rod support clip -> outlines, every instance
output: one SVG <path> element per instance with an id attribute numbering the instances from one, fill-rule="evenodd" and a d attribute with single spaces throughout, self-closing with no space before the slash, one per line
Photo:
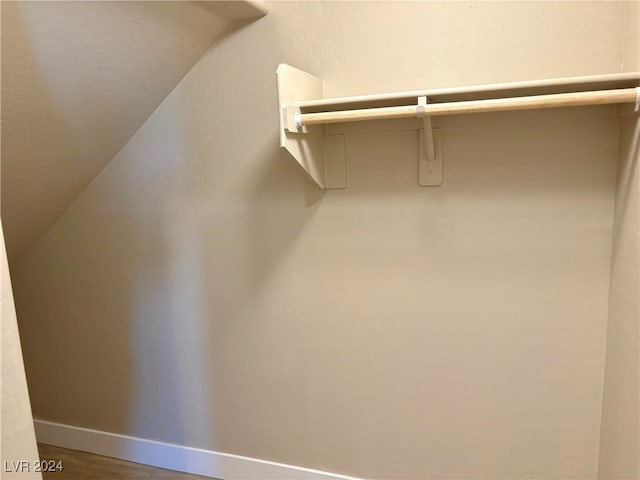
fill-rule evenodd
<path id="1" fill-rule="evenodd" d="M 426 186 L 436 186 L 442 184 L 442 152 L 441 147 L 437 149 L 434 140 L 434 134 L 432 126 L 431 117 L 426 114 L 426 110 L 428 99 L 426 96 L 419 96 L 417 100 L 416 112 L 417 118 L 422 120 L 422 128 L 419 132 L 419 184 Z M 441 142 L 441 136 L 439 131 L 438 137 L 438 141 Z"/>
<path id="2" fill-rule="evenodd" d="M 285 129 L 292 133 L 306 133 L 306 129 L 302 123 L 302 120 L 300 108 L 295 105 L 287 105 L 283 107 L 283 116 L 285 120 Z"/>

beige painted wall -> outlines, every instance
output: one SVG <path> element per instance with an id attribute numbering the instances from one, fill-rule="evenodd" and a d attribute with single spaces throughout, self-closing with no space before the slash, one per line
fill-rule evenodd
<path id="1" fill-rule="evenodd" d="M 274 68 L 283 61 L 322 76 L 329 95 L 505 81 L 619 71 L 623 45 L 624 3 L 274 3 L 268 17 L 231 35 L 208 52 L 74 204 L 42 238 L 15 273 L 15 286 L 34 412 L 44 419 L 373 478 L 596 478 L 618 130 L 613 108 L 463 118 L 445 121 L 445 184 L 440 188 L 417 187 L 416 132 L 349 135 L 349 190 L 318 192 L 278 146 Z M 390 17 L 400 21 L 389 31 Z"/>
<path id="2" fill-rule="evenodd" d="M 47 230 L 122 147 L 199 58 L 229 27 L 229 21 L 221 17 L 219 13 L 243 13 L 216 8 L 217 3 L 206 8 L 207 2 L 135 2 L 87 1 L 27 2 L 3 1 L 5 11 L 2 26 L 2 137 L 2 209 L 9 259 L 13 265 L 43 232 Z"/>
<path id="3" fill-rule="evenodd" d="M 1 407 L 0 416 L 0 463 L 2 470 L 1 477 L 9 479 L 41 479 L 41 474 L 33 471 L 38 455 L 23 361 L 15 309 L 14 304 L 2 229 L 0 224 L 0 267 L 1 271 L 0 284 L 0 321 L 1 325 L 0 402 Z M 26 471 L 16 472 L 19 468 L 24 470 L 23 466 L 17 467 L 13 466 L 22 461 L 27 461 L 29 467 Z"/>
<path id="4" fill-rule="evenodd" d="M 606 363 L 603 398 L 599 469 L 599 479 L 619 479 L 640 478 L 640 273 L 640 166 L 640 120 L 637 114 L 624 117 L 621 122 L 618 173 L 616 196 L 610 283 L 609 316 L 607 328 Z M 640 67 L 640 1 L 627 2 L 627 20 L 623 67 L 624 71 L 637 71 Z"/>
<path id="5" fill-rule="evenodd" d="M 0 381 L 0 467 L 3 471 L 6 461 L 12 466 L 11 462 L 28 461 L 31 467 L 38 458 L 35 435 L 23 360 L 6 253 L 3 228 L 0 221 Z M 10 471 L 1 473 L 2 478 L 40 479 L 42 474 L 29 471 L 17 474 L 11 466 Z M 2 6 L 0 2 L 0 24 L 2 16 Z M 0 77 L 2 68 L 0 63 Z"/>
<path id="6" fill-rule="evenodd" d="M 623 119 L 620 140 L 620 154 L 616 200 L 610 286 L 609 317 L 607 332 L 606 358 L 599 471 L 599 479 L 630 479 L 640 478 L 640 309 L 640 266 L 639 252 L 640 244 L 639 222 L 640 214 L 640 198 L 638 191 L 640 184 L 639 166 L 640 146 L 640 122 L 637 115 Z"/>
<path id="7" fill-rule="evenodd" d="M 625 9 L 626 22 L 625 27 L 625 36 L 623 48 L 623 71 L 632 72 L 640 71 L 640 0 L 631 0 L 626 2 Z"/>

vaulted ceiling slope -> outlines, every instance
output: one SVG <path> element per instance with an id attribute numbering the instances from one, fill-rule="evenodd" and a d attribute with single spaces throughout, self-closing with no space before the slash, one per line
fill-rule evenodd
<path id="1" fill-rule="evenodd" d="M 164 1 L 154 2 L 87 2 L 83 1 L 37 2 L 3 2 L 1 17 L 1 168 L 1 197 L 2 217 L 10 262 L 16 260 L 69 206 L 137 130 L 165 97 L 218 38 L 249 19 L 258 18 L 267 12 L 262 3 L 250 1 L 218 2 Z"/>

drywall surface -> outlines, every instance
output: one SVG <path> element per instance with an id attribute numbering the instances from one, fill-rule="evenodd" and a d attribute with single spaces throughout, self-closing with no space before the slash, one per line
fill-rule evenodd
<path id="1" fill-rule="evenodd" d="M 1 422 L 0 459 L 2 467 L 2 478 L 31 479 L 41 479 L 41 474 L 34 471 L 38 455 L 23 361 L 16 316 L 2 230 L 0 225 L 0 267 L 2 271 L 0 279 L 1 339 L 0 389 L 1 395 Z"/>
<path id="2" fill-rule="evenodd" d="M 4 1 L 2 25 L 2 211 L 9 259 L 13 264 L 41 233 L 46 230 L 122 147 L 155 108 L 229 24 L 210 8 L 205 8 L 196 2 L 18 2 Z"/>
<path id="3" fill-rule="evenodd" d="M 15 272 L 15 287 L 35 416 L 48 420 L 370 478 L 596 478 L 618 132 L 613 107 L 461 118 L 444 122 L 445 183 L 440 188 L 418 187 L 416 131 L 350 134 L 348 138 L 348 190 L 318 191 L 278 145 L 275 69 L 282 61 L 323 77 L 328 95 L 336 95 L 620 71 L 624 3 L 274 3 L 268 16 L 220 41 L 198 63 L 111 162 L 37 244 Z"/>
<path id="4" fill-rule="evenodd" d="M 27 461 L 29 466 L 33 466 L 38 457 L 30 404 L 13 297 L 6 253 L 3 229 L 0 221 L 0 383 L 0 465 L 4 466 L 8 463 L 10 472 L 2 472 L 2 478 L 41 478 L 41 474 L 29 471 L 17 473 L 13 470 L 21 470 L 21 461 Z M 2 15 L 2 6 L 0 2 L 0 22 Z"/>
<path id="5" fill-rule="evenodd" d="M 610 281 L 609 316 L 607 327 L 607 335 L 599 463 L 599 479 L 640 479 L 640 292 L 640 196 L 638 191 L 640 187 L 640 122 L 637 113 L 622 117 L 620 133 L 619 161 L 616 194 Z M 640 69 L 640 2 L 630 0 L 627 4 L 623 66 L 624 71 L 635 71 Z"/>
<path id="6" fill-rule="evenodd" d="M 599 479 L 631 479 L 640 478 L 640 294 L 640 261 L 639 257 L 640 243 L 640 197 L 638 192 L 640 185 L 639 165 L 640 149 L 640 122 L 637 115 L 623 118 L 620 139 L 620 162 L 618 171 L 612 256 L 608 328 L 607 333 L 606 358 L 599 470 Z"/>
<path id="7" fill-rule="evenodd" d="M 623 64 L 623 71 L 631 72 L 640 71 L 640 0 L 629 0 L 626 5 L 626 16 L 625 35 L 623 49 L 624 49 Z"/>

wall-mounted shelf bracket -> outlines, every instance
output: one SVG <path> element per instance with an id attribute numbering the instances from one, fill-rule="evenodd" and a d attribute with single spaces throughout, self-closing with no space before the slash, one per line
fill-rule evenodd
<path id="1" fill-rule="evenodd" d="M 280 146 L 286 150 L 297 162 L 312 180 L 322 189 L 337 188 L 346 188 L 346 140 L 344 135 L 327 135 L 327 129 L 325 125 L 311 126 L 302 126 L 299 121 L 301 110 L 296 104 L 297 101 L 323 99 L 323 83 L 321 79 L 288 65 L 280 64 L 277 70 L 277 79 L 280 125 Z"/>

